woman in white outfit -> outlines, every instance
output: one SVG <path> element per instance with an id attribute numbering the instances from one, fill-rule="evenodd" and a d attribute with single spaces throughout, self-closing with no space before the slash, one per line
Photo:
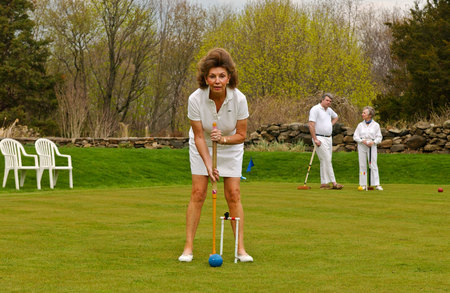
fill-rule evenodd
<path id="1" fill-rule="evenodd" d="M 182 262 L 190 262 L 193 258 L 193 242 L 200 218 L 202 207 L 207 195 L 208 180 L 217 181 L 223 176 L 225 197 L 231 217 L 239 217 L 238 259 L 242 262 L 250 262 L 254 259 L 247 253 L 244 246 L 244 213 L 240 197 L 240 181 L 244 149 L 244 145 L 247 129 L 248 108 L 246 98 L 236 87 L 238 83 L 237 74 L 234 63 L 229 53 L 225 49 L 217 48 L 208 52 L 206 56 L 202 58 L 198 65 L 197 80 L 199 87 L 189 98 L 188 105 L 188 116 L 191 126 L 189 133 L 189 149 L 192 178 L 192 187 L 191 196 L 186 215 L 186 241 L 183 253 L 178 260 Z M 218 142 L 217 155 L 217 169 L 212 168 L 212 141 Z M 213 122 L 217 122 L 217 128 L 213 130 Z"/>
<path id="2" fill-rule="evenodd" d="M 375 185 L 377 190 L 383 190 L 380 184 L 379 174 L 377 162 L 377 146 L 382 140 L 382 136 L 379 124 L 372 119 L 375 114 L 375 112 L 373 108 L 369 106 L 363 108 L 362 115 L 363 121 L 359 123 L 354 133 L 353 138 L 358 144 L 359 167 L 360 171 L 359 179 L 359 183 L 365 190 L 369 187 L 366 186 L 367 182 L 367 163 L 369 159 L 369 152 L 371 152 L 371 163 L 370 167 L 371 171 L 370 178 L 371 185 Z"/>

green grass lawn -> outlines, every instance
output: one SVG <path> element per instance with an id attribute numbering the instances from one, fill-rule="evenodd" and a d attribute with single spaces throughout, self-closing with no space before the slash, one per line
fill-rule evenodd
<path id="1" fill-rule="evenodd" d="M 166 149 L 153 150 L 141 149 L 124 149 L 84 148 L 65 147 L 60 149 L 62 153 L 71 155 L 74 168 L 74 185 L 75 189 L 142 187 L 168 185 L 183 185 L 190 184 L 191 180 L 189 161 L 189 154 L 187 149 L 176 150 Z M 410 184 L 448 184 L 450 180 L 450 156 L 439 154 L 379 154 L 379 164 L 381 184 L 395 183 Z M 270 152 L 245 152 L 243 167 L 243 174 L 249 182 L 282 182 L 303 183 L 312 153 Z M 357 152 L 349 153 L 333 153 L 333 162 L 336 178 L 339 183 L 358 183 L 359 170 Z M 35 172 L 28 171 L 24 187 L 21 192 L 29 192 L 36 191 L 36 181 Z M 309 178 L 310 183 L 319 183 L 319 161 L 316 155 Z M 68 171 L 61 171 L 56 188 L 68 188 Z M 14 179 L 11 171 L 5 189 L 0 189 L 0 194 L 14 192 Z M 43 190 L 49 190 L 48 171 L 43 175 L 42 184 Z M 251 157 L 255 165 L 249 174 L 245 172 Z M 4 170 L 3 156 L 0 156 L 0 170 Z M 27 151 L 32 154 L 36 152 L 33 148 L 27 146 Z"/>
<path id="2" fill-rule="evenodd" d="M 381 180 L 385 191 L 357 192 L 358 166 L 356 153 L 334 153 L 333 160 L 337 180 L 345 184 L 344 190 L 320 190 L 318 159 L 314 162 L 310 177 L 311 190 L 296 190 L 297 185 L 302 185 L 311 153 L 286 153 L 246 152 L 244 162 L 244 170 L 251 156 L 255 164 L 250 173 L 243 173 L 249 179 L 242 183 L 242 195 L 246 216 L 246 248 L 255 259 L 254 263 L 233 263 L 234 246 L 230 227 L 226 229 L 224 264 L 219 268 L 209 268 L 208 258 L 212 248 L 211 200 L 207 199 L 196 237 L 193 263 L 178 263 L 177 258 L 183 249 L 185 233 L 185 212 L 191 191 L 188 150 L 104 149 L 60 148 L 61 152 L 72 155 L 74 170 L 74 190 L 69 190 L 67 172 L 62 172 L 54 191 L 48 188 L 48 174 L 43 175 L 43 191 L 36 191 L 35 174 L 30 171 L 23 188 L 16 192 L 11 174 L 6 187 L 0 190 L 0 292 L 312 292 L 447 292 L 450 287 L 450 156 L 427 154 L 379 154 Z M 228 210 L 219 188 L 218 215 Z M 438 187 L 444 187 L 444 193 L 437 193 Z M 0 155 L 0 167 L 4 164 Z"/>
<path id="3" fill-rule="evenodd" d="M 2 194 L 0 200 L 0 286 L 2 292 L 437 292 L 446 292 L 450 286 L 450 203 L 448 195 L 449 185 L 442 185 L 445 193 L 438 193 L 435 185 L 417 185 L 387 184 L 383 192 L 357 192 L 355 183 L 340 191 L 318 189 L 318 184 L 312 184 L 312 190 L 298 191 L 295 183 L 244 182 L 241 187 L 246 215 L 246 247 L 255 259 L 254 263 L 233 263 L 233 241 L 230 227 L 226 228 L 224 264 L 219 268 L 210 268 L 207 261 L 211 250 L 211 200 L 206 201 L 195 242 L 194 262 L 180 264 L 177 259 L 184 245 L 185 212 L 190 192 L 190 185 L 137 188 L 64 190 Z M 227 210 L 219 188 L 218 214 Z"/>

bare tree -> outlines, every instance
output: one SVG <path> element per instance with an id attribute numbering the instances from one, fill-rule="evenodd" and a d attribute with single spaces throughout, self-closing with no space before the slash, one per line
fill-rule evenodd
<path id="1" fill-rule="evenodd" d="M 96 104 L 97 110 L 93 125 L 94 135 L 104 137 L 111 135 L 117 128 L 117 122 L 125 120 L 132 103 L 141 97 L 149 83 L 150 63 L 153 51 L 157 43 L 155 36 L 154 7 L 151 0 L 99 0 L 93 2 L 97 13 L 100 17 L 101 25 L 106 37 L 100 40 L 98 45 L 91 52 L 91 61 L 93 73 L 96 81 L 99 99 Z"/>
<path id="2" fill-rule="evenodd" d="M 53 59 L 51 71 L 61 74 L 62 80 L 61 84 L 57 86 L 56 91 L 58 102 L 58 109 L 60 120 L 60 127 L 64 136 L 75 138 L 80 136 L 88 116 L 89 106 L 89 72 L 87 64 L 87 53 L 88 47 L 93 41 L 95 36 L 98 32 L 96 18 L 89 1 L 55 0 L 46 0 L 39 3 L 37 12 L 40 16 L 39 20 L 45 24 L 45 29 L 42 33 L 47 35 L 53 39 L 53 44 L 52 57 Z"/>
<path id="3" fill-rule="evenodd" d="M 390 47 L 393 40 L 392 32 L 387 24 L 392 23 L 402 17 L 402 12 L 397 7 L 392 10 L 377 10 L 373 7 L 369 7 L 362 11 L 361 12 L 358 27 L 359 38 L 365 53 L 366 57 L 370 59 L 372 65 L 371 69 L 373 81 L 377 84 L 378 90 L 383 93 L 386 89 L 385 84 L 385 80 L 390 71 L 396 66 L 394 61 L 391 57 L 391 52 Z"/>
<path id="4" fill-rule="evenodd" d="M 76 138 L 80 137 L 85 126 L 85 122 L 88 114 L 89 103 L 87 99 L 80 98 L 79 93 L 84 90 L 79 89 L 79 85 L 70 84 L 75 81 L 73 80 L 59 84 L 56 89 L 56 95 L 58 102 L 58 114 L 62 136 Z"/>
<path id="5" fill-rule="evenodd" d="M 181 113 L 185 113 L 183 106 L 192 88 L 193 80 L 192 66 L 197 56 L 199 47 L 200 47 L 205 27 L 206 11 L 197 5 L 191 4 L 187 0 L 166 1 L 160 1 L 158 12 L 158 33 L 159 43 L 157 49 L 157 53 L 154 64 L 154 70 L 152 76 L 152 87 L 148 95 L 141 104 L 145 109 L 145 120 L 149 124 L 151 133 L 156 133 L 163 132 L 168 128 L 173 134 L 178 128 L 177 120 Z"/>

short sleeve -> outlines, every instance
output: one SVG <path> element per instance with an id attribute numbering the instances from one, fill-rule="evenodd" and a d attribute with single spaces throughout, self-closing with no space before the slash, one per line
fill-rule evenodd
<path id="1" fill-rule="evenodd" d="M 237 119 L 238 120 L 240 120 L 247 119 L 249 116 L 248 106 L 247 101 L 244 95 L 240 95 L 238 99 Z"/>
<path id="2" fill-rule="evenodd" d="M 198 101 L 198 100 L 194 98 L 196 97 L 192 95 L 189 97 L 188 104 L 188 118 L 193 121 L 200 121 L 201 119 L 199 106 Z"/>
<path id="3" fill-rule="evenodd" d="M 316 107 L 312 107 L 309 114 L 309 121 L 314 122 L 318 121 L 317 120 L 317 111 L 315 111 Z"/>
<path id="4" fill-rule="evenodd" d="M 335 111 L 331 109 L 331 108 L 329 108 L 331 112 L 331 118 L 333 119 L 338 117 L 337 113 L 335 112 L 333 112 Z"/>

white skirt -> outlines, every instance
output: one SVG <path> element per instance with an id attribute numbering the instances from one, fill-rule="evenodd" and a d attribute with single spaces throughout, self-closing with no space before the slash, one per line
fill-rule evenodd
<path id="1" fill-rule="evenodd" d="M 217 156 L 217 166 L 219 173 L 219 177 L 241 177 L 242 173 L 242 166 L 244 150 L 243 143 L 238 145 L 218 145 Z M 190 160 L 191 173 L 194 175 L 208 175 L 205 165 L 195 145 L 196 144 L 190 144 L 189 150 Z M 212 147 L 208 147 L 210 155 L 212 156 Z"/>

